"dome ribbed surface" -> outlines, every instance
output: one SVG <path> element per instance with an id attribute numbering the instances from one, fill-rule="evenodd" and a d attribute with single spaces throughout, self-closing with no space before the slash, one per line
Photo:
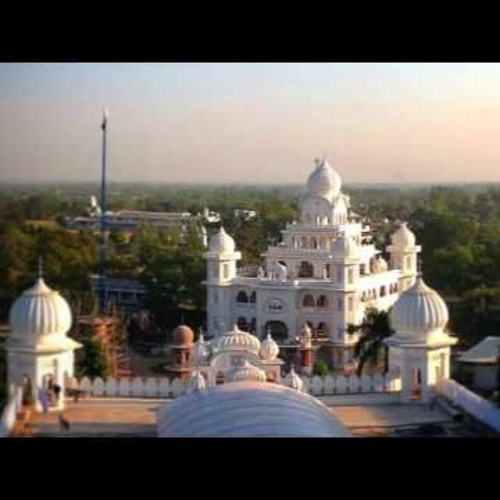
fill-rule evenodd
<path id="1" fill-rule="evenodd" d="M 412 335 L 424 334 L 443 329 L 446 325 L 449 318 L 448 309 L 444 301 L 436 291 L 426 285 L 422 278 L 418 277 L 415 284 L 401 295 L 394 305 L 390 313 L 390 320 L 392 328 L 398 334 L 407 334 Z"/>
<path id="2" fill-rule="evenodd" d="M 227 383 L 199 392 L 195 392 L 180 397 L 162 407 L 157 413 L 157 429 L 159 437 L 350 437 L 351 435 L 324 404 L 314 397 L 278 384 L 252 381 L 243 381 L 236 383 Z"/>
<path id="3" fill-rule="evenodd" d="M 47 286 L 42 278 L 38 278 L 34 286 L 25 291 L 13 304 L 10 310 L 9 319 L 13 335 L 40 336 L 54 334 L 65 334 L 70 329 L 72 322 L 72 316 L 70 308 L 66 300 L 56 291 L 51 289 Z"/>
<path id="4" fill-rule="evenodd" d="M 235 324 L 233 331 L 228 332 L 215 340 L 213 346 L 215 351 L 230 351 L 232 350 L 249 352 L 259 357 L 259 353 L 261 345 L 259 340 L 252 334 L 239 330 Z"/>

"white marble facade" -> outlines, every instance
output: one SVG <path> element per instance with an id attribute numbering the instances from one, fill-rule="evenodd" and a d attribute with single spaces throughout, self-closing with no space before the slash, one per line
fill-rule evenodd
<path id="1" fill-rule="evenodd" d="M 300 221 L 289 223 L 282 232 L 282 240 L 278 245 L 269 247 L 263 258 L 263 265 L 258 272 L 251 275 L 237 269 L 237 261 L 241 259 L 241 253 L 236 250 L 234 240 L 222 229 L 211 238 L 208 249 L 204 256 L 207 261 L 207 327 L 209 337 L 220 337 L 234 324 L 263 338 L 268 330 L 280 344 L 298 336 L 305 322 L 309 323 L 315 337 L 322 337 L 333 349 L 333 364 L 340 367 L 348 365 L 352 360 L 352 347 L 358 339 L 347 333 L 348 324 L 360 324 L 368 307 L 386 310 L 391 307 L 402 292 L 414 284 L 417 273 L 417 255 L 421 248 L 416 244 L 414 235 L 404 223 L 393 235 L 387 250 L 390 256 L 389 263 L 381 257 L 381 252 L 373 245 L 369 227 L 356 220 L 349 208 L 349 197 L 342 193 L 340 176 L 326 160 L 318 160 L 307 182 L 307 189 L 301 201 Z"/>

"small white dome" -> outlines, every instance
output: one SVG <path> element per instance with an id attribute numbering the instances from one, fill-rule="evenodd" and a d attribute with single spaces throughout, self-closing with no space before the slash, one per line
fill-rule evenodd
<path id="1" fill-rule="evenodd" d="M 208 348 L 207 344 L 204 340 L 203 332 L 201 330 L 200 333 L 199 338 L 193 346 L 192 355 L 192 360 L 195 364 L 198 363 L 203 363 L 207 359 L 208 355 Z"/>
<path id="2" fill-rule="evenodd" d="M 234 253 L 235 249 L 235 243 L 233 238 L 225 232 L 224 228 L 221 225 L 220 231 L 211 237 L 209 244 L 209 251 L 216 253 Z"/>
<path id="3" fill-rule="evenodd" d="M 259 355 L 261 344 L 257 337 L 249 333 L 242 331 L 235 324 L 233 330 L 215 339 L 213 346 L 215 351 L 243 351 L 251 353 L 257 356 Z"/>
<path id="4" fill-rule="evenodd" d="M 357 256 L 359 250 L 358 246 L 354 240 L 350 236 L 342 234 L 341 236 L 333 241 L 331 249 L 335 257 L 348 258 L 352 258 Z"/>
<path id="5" fill-rule="evenodd" d="M 44 280 L 40 276 L 36 281 L 35 285 L 25 291 L 13 304 L 10 310 L 9 320 L 12 330 L 12 335 L 19 337 L 33 336 L 34 337 L 45 336 L 57 334 L 64 336 L 70 328 L 72 323 L 72 316 L 70 308 L 66 300 L 56 291 L 51 289 L 45 284 Z"/>
<path id="6" fill-rule="evenodd" d="M 272 338 L 271 333 L 268 333 L 266 338 L 261 344 L 259 353 L 262 358 L 267 361 L 274 361 L 277 357 L 279 353 L 279 347 L 276 342 Z"/>
<path id="7" fill-rule="evenodd" d="M 446 325 L 449 318 L 448 309 L 444 301 L 437 292 L 426 285 L 421 277 L 418 277 L 416 283 L 402 294 L 395 303 L 390 313 L 390 321 L 392 328 L 398 336 L 422 337 L 435 332 L 440 333 Z"/>
<path id="8" fill-rule="evenodd" d="M 416 238 L 413 232 L 407 227 L 407 223 L 405 222 L 400 225 L 400 226 L 391 236 L 391 241 L 393 246 L 400 248 L 414 247 L 416 244 Z"/>
<path id="9" fill-rule="evenodd" d="M 340 193 L 341 185 L 341 179 L 339 175 L 330 165 L 326 159 L 321 161 L 317 161 L 317 165 L 315 169 L 308 178 L 307 185 L 308 192 L 310 196 L 325 198 L 330 201 Z"/>
<path id="10" fill-rule="evenodd" d="M 256 367 L 250 363 L 245 359 L 244 362 L 240 365 L 231 370 L 228 374 L 228 382 L 249 381 L 266 382 L 266 376 L 264 371 Z"/>
<path id="11" fill-rule="evenodd" d="M 205 379 L 199 370 L 196 370 L 189 380 L 188 391 L 188 393 L 195 391 L 201 391 L 206 389 L 206 384 Z"/>
<path id="12" fill-rule="evenodd" d="M 293 367 L 291 367 L 290 371 L 284 379 L 285 385 L 291 388 L 301 392 L 303 391 L 303 382 L 299 375 L 296 373 Z"/>

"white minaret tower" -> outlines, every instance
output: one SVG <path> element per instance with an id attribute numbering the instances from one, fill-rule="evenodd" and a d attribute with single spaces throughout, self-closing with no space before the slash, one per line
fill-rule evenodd
<path id="1" fill-rule="evenodd" d="M 347 334 L 345 324 L 358 324 L 362 319 L 362 314 L 360 317 L 359 299 L 357 291 L 359 278 L 359 247 L 351 236 L 341 233 L 331 246 L 333 267 L 332 272 L 332 279 L 337 285 L 337 290 L 334 296 L 334 313 L 330 327 L 330 339 L 333 344 L 333 351 L 337 350 L 339 354 L 334 354 L 335 365 L 341 366 L 349 363 L 352 358 L 353 348 L 356 338 Z"/>
<path id="2" fill-rule="evenodd" d="M 438 293 L 426 285 L 421 276 L 418 276 L 415 284 L 401 295 L 394 305 L 390 313 L 390 323 L 396 333 L 384 341 L 389 347 L 389 371 L 401 376 L 401 396 L 402 402 L 409 402 L 415 399 L 425 403 L 429 401 L 435 387 L 440 381 L 449 377 L 450 355 L 450 347 L 456 343 L 457 339 L 449 336 L 444 330 L 449 318 L 447 306 Z"/>
<path id="3" fill-rule="evenodd" d="M 58 403 L 52 406 L 58 409 L 64 409 L 64 398 L 65 382 L 68 377 L 73 377 L 74 371 L 74 350 L 82 346 L 66 335 L 72 324 L 72 316 L 70 308 L 66 301 L 58 292 L 51 289 L 44 282 L 40 265 L 39 276 L 35 284 L 21 295 L 13 304 L 10 311 L 9 320 L 12 331 L 5 347 L 8 353 L 7 363 L 8 379 L 8 385 L 11 390 L 17 386 L 30 391 L 37 410 L 42 410 L 38 391 L 47 389 L 50 382 L 59 385 L 61 389 Z"/>
<path id="4" fill-rule="evenodd" d="M 407 223 L 403 222 L 400 226 L 391 236 L 391 245 L 387 246 L 386 250 L 390 253 L 390 265 L 391 269 L 400 269 L 401 273 L 399 283 L 399 288 L 401 292 L 411 287 L 415 282 L 417 274 L 417 255 L 421 250 L 421 246 L 416 245 L 416 239 L 414 233 L 407 227 Z"/>
<path id="5" fill-rule="evenodd" d="M 236 276 L 236 262 L 241 259 L 241 252 L 235 250 L 235 243 L 232 237 L 227 234 L 222 226 L 219 232 L 214 235 L 210 240 L 208 250 L 203 255 L 207 262 L 207 278 L 206 282 L 207 288 L 207 330 L 209 336 L 218 336 L 224 333 L 232 326 L 231 308 L 231 285 L 233 280 Z"/>

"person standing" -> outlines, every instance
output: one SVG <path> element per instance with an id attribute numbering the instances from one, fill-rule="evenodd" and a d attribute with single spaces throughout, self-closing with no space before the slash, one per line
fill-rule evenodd
<path id="1" fill-rule="evenodd" d="M 49 411 L 49 400 L 47 394 L 47 393 L 43 388 L 39 388 L 38 391 L 38 398 L 42 407 L 44 415 L 45 413 L 46 415 Z"/>

